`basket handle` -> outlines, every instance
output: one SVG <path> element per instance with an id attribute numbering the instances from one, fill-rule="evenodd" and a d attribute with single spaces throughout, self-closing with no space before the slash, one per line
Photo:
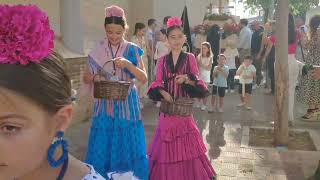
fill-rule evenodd
<path id="1" fill-rule="evenodd" d="M 116 74 L 115 64 L 113 59 L 111 60 L 110 60 L 104 63 L 101 69 L 99 69 L 97 73 L 93 76 L 93 79 L 94 81 L 97 76 L 103 76 L 103 73 L 102 73 L 104 70 L 105 65 L 106 65 L 111 62 L 113 63 L 113 66 L 114 72 L 111 74 L 114 75 Z M 100 82 L 100 78 L 99 81 L 97 82 Z"/>
<path id="2" fill-rule="evenodd" d="M 115 64 L 114 59 L 112 59 L 108 61 L 103 64 L 102 69 L 103 71 L 105 66 L 106 65 L 111 62 L 113 63 L 113 68 L 114 70 L 113 75 L 117 74 L 116 73 L 116 68 Z"/>

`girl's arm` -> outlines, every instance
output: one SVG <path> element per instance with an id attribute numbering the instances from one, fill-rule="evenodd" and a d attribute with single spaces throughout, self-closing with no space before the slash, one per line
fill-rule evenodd
<path id="1" fill-rule="evenodd" d="M 147 80 L 147 75 L 146 73 L 144 64 L 141 57 L 139 59 L 139 67 L 133 65 L 130 61 L 126 60 L 127 62 L 126 68 L 142 83 L 144 84 L 147 83 L 148 79 Z"/>

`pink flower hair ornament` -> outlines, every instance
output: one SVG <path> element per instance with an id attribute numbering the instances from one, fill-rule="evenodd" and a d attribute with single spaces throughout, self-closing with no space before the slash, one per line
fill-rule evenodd
<path id="1" fill-rule="evenodd" d="M 15 5 L 11 6 L 7 5 L 0 5 L 0 64 L 15 64 L 26 65 L 30 63 L 39 63 L 46 57 L 51 54 L 54 47 L 54 33 L 49 24 L 49 20 L 47 14 L 34 5 Z"/>
<path id="2" fill-rule="evenodd" d="M 182 26 L 182 22 L 180 18 L 178 17 L 172 17 L 168 19 L 167 26 L 169 28 L 173 26 Z"/>
<path id="3" fill-rule="evenodd" d="M 120 7 L 115 5 L 111 5 L 113 6 L 108 7 L 105 9 L 106 13 L 106 17 L 122 17 L 122 19 L 125 15 L 125 13 L 124 10 Z"/>

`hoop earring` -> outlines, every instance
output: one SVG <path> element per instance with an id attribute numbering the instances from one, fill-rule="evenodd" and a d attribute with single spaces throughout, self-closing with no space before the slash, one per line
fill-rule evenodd
<path id="1" fill-rule="evenodd" d="M 55 138 L 53 142 L 50 146 L 48 150 L 48 152 L 47 159 L 51 167 L 56 168 L 62 165 L 68 158 L 68 145 L 67 141 L 63 138 L 64 134 L 64 132 L 62 131 L 58 131 L 56 134 Z M 58 160 L 55 160 L 55 153 L 60 145 L 63 151 L 63 152 L 61 156 Z"/>

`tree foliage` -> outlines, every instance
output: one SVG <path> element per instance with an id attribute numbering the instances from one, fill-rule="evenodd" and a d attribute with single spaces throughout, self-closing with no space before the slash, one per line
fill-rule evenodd
<path id="1" fill-rule="evenodd" d="M 310 9 L 311 9 L 315 7 L 319 4 L 319 0 L 289 0 L 289 6 L 293 14 L 299 16 L 305 16 L 306 12 Z"/>
<path id="2" fill-rule="evenodd" d="M 305 16 L 306 12 L 310 9 L 316 7 L 318 4 L 319 6 L 319 0 L 289 0 L 289 6 L 293 14 L 297 16 Z M 246 0 L 244 2 L 247 8 L 250 8 L 256 10 L 262 10 L 266 13 L 264 14 L 273 13 L 269 11 L 274 7 L 277 0 Z"/>

